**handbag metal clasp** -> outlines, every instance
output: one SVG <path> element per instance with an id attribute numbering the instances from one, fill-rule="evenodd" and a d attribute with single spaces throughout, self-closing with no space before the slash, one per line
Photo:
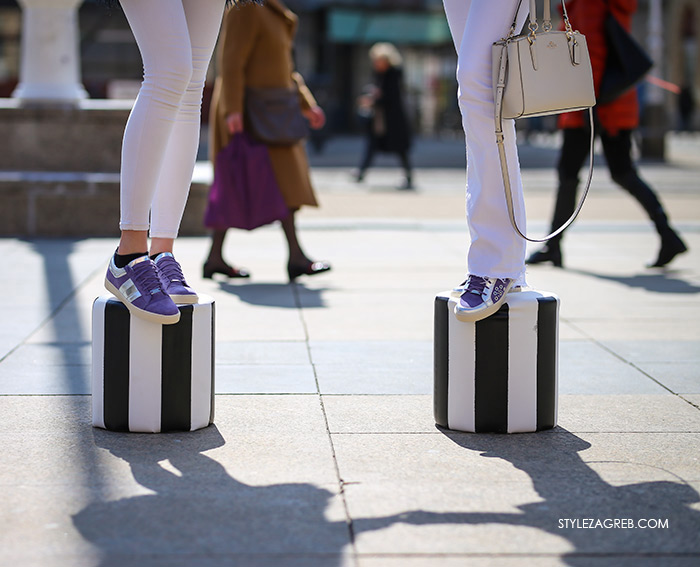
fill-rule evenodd
<path id="1" fill-rule="evenodd" d="M 571 34 L 567 33 L 567 41 L 570 53 L 572 65 L 576 66 L 580 64 L 580 47 L 578 42 L 574 34 L 572 32 Z"/>

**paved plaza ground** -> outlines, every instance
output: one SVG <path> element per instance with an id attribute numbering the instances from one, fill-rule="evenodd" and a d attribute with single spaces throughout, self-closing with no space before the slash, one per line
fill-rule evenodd
<path id="1" fill-rule="evenodd" d="M 695 138 L 673 137 L 667 164 L 642 164 L 641 173 L 658 191 L 691 250 L 663 271 L 643 267 L 657 253 L 658 239 L 637 204 L 611 184 L 605 167 L 597 166 L 594 186 L 582 217 L 565 239 L 565 268 L 530 266 L 527 280 L 532 287 L 557 293 L 561 300 L 558 428 L 534 434 L 467 434 L 437 429 L 432 417 L 433 297 L 461 280 L 467 243 L 459 143 L 418 144 L 416 191 L 396 191 L 402 176 L 387 156 L 361 186 L 350 180 L 359 141 L 331 140 L 324 155 L 313 156 L 313 174 L 322 207 L 299 214 L 300 237 L 311 256 L 333 262 L 332 272 L 290 284 L 286 279 L 284 241 L 278 225 L 250 232 L 232 231 L 225 247 L 229 259 L 253 272 L 250 281 L 202 280 L 201 266 L 209 245 L 205 237 L 180 238 L 175 251 L 192 285 L 216 300 L 216 418 L 214 426 L 193 433 L 125 434 L 93 429 L 90 409 L 91 303 L 101 293 L 106 263 L 117 242 L 113 239 L 36 240 L 0 238 L 2 259 L 0 346 L 0 567 L 110 567 L 251 566 L 347 567 L 520 566 L 689 567 L 700 563 L 700 143 Z M 531 232 L 546 231 L 553 193 L 555 148 L 546 141 L 521 148 Z"/>

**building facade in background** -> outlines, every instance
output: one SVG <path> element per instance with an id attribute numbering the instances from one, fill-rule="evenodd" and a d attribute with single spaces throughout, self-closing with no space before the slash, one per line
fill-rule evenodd
<path id="1" fill-rule="evenodd" d="M 440 0 L 286 0 L 289 7 L 299 15 L 300 23 L 296 47 L 297 67 L 306 78 L 329 117 L 329 130 L 333 132 L 351 132 L 359 129 L 355 100 L 373 77 L 367 51 L 376 41 L 389 41 L 397 45 L 404 58 L 404 73 L 407 99 L 415 131 L 428 135 L 460 131 L 460 119 L 455 96 L 456 88 L 455 73 L 456 57 Z M 129 98 L 136 93 L 141 74 L 140 56 L 126 21 L 119 8 L 109 10 L 97 0 L 86 0 L 80 8 L 80 48 L 83 83 L 92 98 Z M 664 4 L 665 58 L 660 77 L 684 88 L 684 98 L 692 103 L 700 100 L 700 46 L 697 39 L 700 26 L 700 0 L 666 0 Z M 0 97 L 10 96 L 18 79 L 21 12 L 16 0 L 0 0 Z M 635 21 L 635 34 L 644 43 L 648 0 L 640 0 L 640 9 Z M 679 94 L 668 93 L 666 97 L 671 129 L 679 123 Z M 697 130 L 699 113 L 695 112 L 691 126 Z M 205 96 L 205 120 L 209 92 Z"/>

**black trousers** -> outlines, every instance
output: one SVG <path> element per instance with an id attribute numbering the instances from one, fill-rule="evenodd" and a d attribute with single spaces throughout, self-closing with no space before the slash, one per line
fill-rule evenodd
<path id="1" fill-rule="evenodd" d="M 621 130 L 615 135 L 610 135 L 599 127 L 597 133 L 600 138 L 608 167 L 613 181 L 626 190 L 637 200 L 647 213 L 659 232 L 668 226 L 666 215 L 660 202 L 653 190 L 640 178 L 631 158 L 631 130 Z M 576 206 L 580 172 L 589 155 L 590 131 L 587 127 L 578 129 L 565 129 L 563 144 L 558 165 L 559 184 L 552 226 L 552 231 L 562 225 L 573 213 Z M 550 240 L 550 244 L 557 244 L 563 235 L 559 235 Z"/>
<path id="2" fill-rule="evenodd" d="M 359 170 L 360 177 L 364 176 L 365 172 L 371 165 L 378 150 L 378 145 L 376 137 L 368 135 L 366 143 L 365 151 Z M 398 155 L 405 173 L 406 179 L 410 181 L 412 176 L 410 159 L 408 150 L 398 150 L 390 153 L 395 153 Z"/>

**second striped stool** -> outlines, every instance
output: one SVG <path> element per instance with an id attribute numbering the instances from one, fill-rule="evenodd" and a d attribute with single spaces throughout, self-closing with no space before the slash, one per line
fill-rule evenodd
<path id="1" fill-rule="evenodd" d="M 458 299 L 445 292 L 438 295 L 435 301 L 434 369 L 434 415 L 437 424 L 450 429 L 471 432 L 533 432 L 554 427 L 557 421 L 558 327 L 559 299 L 551 293 L 529 290 L 509 293 L 505 303 L 496 314 L 475 323 L 460 322 L 452 312 Z"/>

